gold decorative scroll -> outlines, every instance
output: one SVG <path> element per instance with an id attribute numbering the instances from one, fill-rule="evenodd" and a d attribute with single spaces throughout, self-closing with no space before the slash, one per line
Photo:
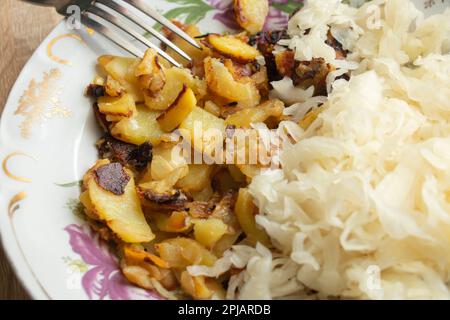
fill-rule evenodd
<path id="1" fill-rule="evenodd" d="M 60 40 L 70 38 L 75 39 L 82 43 L 84 43 L 82 39 L 79 35 L 75 34 L 64 34 L 56 37 L 49 42 L 47 46 L 47 54 L 50 59 L 56 62 L 66 65 L 71 65 L 71 61 L 64 59 L 53 54 L 53 49 L 54 45 L 60 41 Z"/>
<path id="2" fill-rule="evenodd" d="M 19 207 L 18 203 L 27 197 L 27 195 L 25 192 L 21 192 L 12 197 L 12 198 L 9 203 L 8 208 L 8 214 L 10 218 L 12 218 L 15 212 Z"/>
<path id="3" fill-rule="evenodd" d="M 12 158 L 18 156 L 23 156 L 36 160 L 36 159 L 29 155 L 22 152 L 13 152 L 5 157 L 2 163 L 2 167 L 5 174 L 6 175 L 10 178 L 17 181 L 22 182 L 28 183 L 31 182 L 31 179 L 12 174 L 8 168 L 8 161 Z"/>

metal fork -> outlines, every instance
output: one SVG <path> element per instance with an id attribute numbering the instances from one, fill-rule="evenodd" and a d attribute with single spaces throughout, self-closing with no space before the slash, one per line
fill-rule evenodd
<path id="1" fill-rule="evenodd" d="M 175 66 L 180 67 L 182 65 L 156 45 L 149 40 L 136 30 L 130 26 L 129 21 L 143 29 L 151 34 L 163 43 L 174 50 L 178 54 L 189 62 L 192 59 L 183 51 L 174 44 L 132 11 L 137 10 L 156 21 L 181 38 L 196 48 L 201 49 L 197 42 L 161 14 L 149 6 L 142 0 L 22 0 L 35 4 L 55 7 L 58 13 L 68 18 L 73 12 L 73 6 L 78 7 L 81 13 L 81 23 L 86 26 L 100 33 L 130 53 L 138 57 L 142 57 L 144 53 L 129 41 L 119 35 L 113 30 L 104 24 L 105 21 L 111 23 L 149 48 L 153 48 L 157 53 L 166 59 Z M 130 4 L 134 8 L 128 9 L 124 3 Z M 112 11 L 120 15 L 113 15 L 109 11 Z"/>

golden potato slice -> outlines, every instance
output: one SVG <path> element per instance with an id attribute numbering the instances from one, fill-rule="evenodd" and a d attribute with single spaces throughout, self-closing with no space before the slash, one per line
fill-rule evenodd
<path id="1" fill-rule="evenodd" d="M 225 129 L 225 125 L 224 120 L 213 115 L 201 108 L 195 107 L 182 123 L 179 127 L 181 132 L 185 139 L 189 139 L 195 150 L 209 157 L 220 156 L 215 154 L 216 151 L 221 151 L 223 148 L 223 144 Z"/>
<path id="2" fill-rule="evenodd" d="M 233 125 L 237 127 L 244 128 L 249 128 L 252 123 L 258 123 L 263 122 L 272 117 L 278 118 L 282 116 L 284 107 L 284 103 L 279 100 L 270 100 L 265 102 L 259 106 L 254 108 L 249 108 L 243 109 L 229 116 L 225 121 L 226 125 Z"/>
<path id="3" fill-rule="evenodd" d="M 196 241 L 192 239 L 179 237 L 165 240 L 160 243 L 155 245 L 155 247 L 162 259 L 169 263 L 171 268 L 184 268 L 191 265 L 201 265 L 212 266 L 218 258 Z"/>
<path id="4" fill-rule="evenodd" d="M 122 118 L 128 118 L 133 116 L 136 112 L 136 107 L 135 102 L 131 94 L 125 94 L 119 97 L 115 97 L 105 96 L 99 97 L 97 101 L 99 110 L 102 113 L 106 115 L 114 116 L 114 119 L 119 120 Z"/>
<path id="5" fill-rule="evenodd" d="M 106 94 L 111 97 L 118 97 L 122 95 L 125 91 L 125 89 L 119 81 L 114 79 L 112 76 L 108 75 L 106 79 L 106 83 L 104 83 L 104 86 Z"/>
<path id="6" fill-rule="evenodd" d="M 160 112 L 149 110 L 146 106 L 140 105 L 136 105 L 137 110 L 136 114 L 132 117 L 121 120 L 114 125 L 111 130 L 111 134 L 117 139 L 134 144 L 139 145 L 145 142 L 150 142 L 154 145 L 157 145 L 160 141 L 161 137 L 164 133 L 160 127 L 156 119 L 159 116 Z"/>
<path id="7" fill-rule="evenodd" d="M 106 55 L 98 58 L 98 63 L 103 67 L 107 74 L 111 75 L 115 80 L 119 81 L 127 93 L 131 94 L 136 102 L 140 102 L 144 101 L 144 97 L 141 89 L 139 86 L 137 77 L 135 75 L 135 70 L 137 66 L 140 62 L 140 60 L 136 58 L 131 58 L 121 57 Z"/>
<path id="8" fill-rule="evenodd" d="M 234 0 L 234 6 L 233 6 L 237 23 L 244 29 L 248 31 L 249 33 L 254 34 L 261 31 L 263 29 L 267 16 L 269 12 L 269 0 Z"/>
<path id="9" fill-rule="evenodd" d="M 192 75 L 189 70 L 173 67 L 172 68 L 165 70 L 166 79 L 166 83 L 161 91 L 155 96 L 151 96 L 145 93 L 145 103 L 150 109 L 157 110 L 166 110 L 176 99 L 183 87 L 185 85 L 193 91 L 197 99 L 199 100 L 206 95 L 206 85 L 204 81 L 197 78 Z"/>
<path id="10" fill-rule="evenodd" d="M 136 67 L 135 72 L 135 76 L 137 77 L 140 88 L 145 91 L 147 95 L 154 96 L 158 94 L 162 89 L 165 85 L 166 79 L 165 73 L 163 67 L 159 64 L 157 52 L 153 49 L 148 49 L 140 63 Z"/>
<path id="11" fill-rule="evenodd" d="M 205 68 L 205 78 L 209 89 L 216 95 L 225 99 L 229 102 L 237 102 L 243 107 L 252 107 L 258 105 L 260 100 L 260 95 L 253 80 L 247 77 L 242 78 L 239 81 L 234 79 L 233 76 L 226 66 L 217 59 L 208 57 L 204 60 Z"/>
<path id="12" fill-rule="evenodd" d="M 153 157 L 152 161 L 148 164 L 146 172 L 141 178 L 140 183 L 143 183 L 156 180 L 162 180 L 171 178 L 175 175 L 178 175 L 180 179 L 184 177 L 188 174 L 189 168 L 187 162 L 182 153 L 180 147 L 172 143 L 162 143 L 155 147 L 154 146 L 152 153 Z M 170 187 L 172 187 L 177 181 L 176 179 Z M 180 173 L 175 171 L 180 169 Z"/>
<path id="13" fill-rule="evenodd" d="M 240 39 L 229 35 L 224 35 L 210 34 L 204 40 L 205 44 L 216 51 L 220 54 L 233 60 L 242 63 L 247 63 L 255 60 L 259 56 L 261 55 L 259 51 L 253 47 L 246 43 Z"/>
<path id="14" fill-rule="evenodd" d="M 196 240 L 207 248 L 211 249 L 220 238 L 228 232 L 228 227 L 221 219 L 213 218 L 207 219 L 199 219 L 194 221 L 194 236 Z"/>
<path id="15" fill-rule="evenodd" d="M 162 114 L 158 116 L 157 120 L 160 125 L 161 129 L 167 132 L 170 132 L 177 128 L 193 109 L 196 105 L 197 101 L 194 94 L 192 90 L 185 85 L 184 84 L 182 89 L 175 101 Z"/>
<path id="16" fill-rule="evenodd" d="M 177 182 L 176 187 L 184 191 L 191 192 L 198 192 L 206 188 L 210 182 L 210 177 L 213 170 L 215 166 L 204 164 L 188 164 L 189 170 L 188 174 Z"/>
<path id="17" fill-rule="evenodd" d="M 136 190 L 132 172 L 117 163 L 111 164 L 109 160 L 99 160 L 87 173 L 84 178 L 84 185 L 88 193 L 84 195 L 84 203 L 89 203 L 96 216 L 100 220 L 104 222 L 122 241 L 129 243 L 150 242 L 154 236 L 144 216 Z M 129 181 L 125 183 L 124 177 L 128 177 Z M 105 185 L 109 187 L 111 183 L 113 188 L 106 188 Z M 90 200 L 86 200 L 88 194 Z"/>
<path id="18" fill-rule="evenodd" d="M 266 246 L 270 244 L 270 240 L 264 230 L 257 226 L 255 219 L 255 216 L 257 208 L 253 203 L 253 199 L 249 191 L 245 188 L 240 188 L 238 196 L 235 206 L 235 214 L 237 218 L 242 229 L 249 238 L 251 240 L 260 242 Z"/>

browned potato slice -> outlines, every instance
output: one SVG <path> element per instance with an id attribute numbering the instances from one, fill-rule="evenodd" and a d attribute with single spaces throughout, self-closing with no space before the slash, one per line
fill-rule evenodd
<path id="1" fill-rule="evenodd" d="M 135 186 L 132 172 L 122 166 L 118 163 L 112 163 L 108 160 L 99 160 L 87 173 L 84 178 L 83 182 L 87 192 L 83 197 L 84 203 L 90 203 L 86 208 L 94 213 L 90 216 L 95 216 L 98 220 L 102 221 L 123 241 L 129 243 L 135 243 L 148 242 L 152 240 L 154 236 L 143 214 Z"/>
<path id="2" fill-rule="evenodd" d="M 165 73 L 162 66 L 159 64 L 157 52 L 153 49 L 148 49 L 140 63 L 136 66 L 135 72 L 140 88 L 145 91 L 147 95 L 154 96 L 158 94 L 162 89 L 165 85 L 166 79 Z"/>
<path id="3" fill-rule="evenodd" d="M 118 97 L 122 95 L 125 91 L 125 89 L 119 81 L 114 79 L 112 76 L 108 75 L 106 79 L 106 83 L 104 85 L 106 94 L 109 96 L 114 97 Z"/>
<path id="4" fill-rule="evenodd" d="M 166 240 L 154 246 L 159 253 L 161 258 L 169 263 L 171 268 L 184 268 L 191 265 L 201 265 L 212 266 L 218 258 L 196 241 L 189 238 L 182 238 L 180 237 Z"/>
<path id="5" fill-rule="evenodd" d="M 137 77 L 135 75 L 135 70 L 137 66 L 140 62 L 140 60 L 136 58 L 129 58 L 106 55 L 98 58 L 98 62 L 104 69 L 108 75 L 110 75 L 122 85 L 127 93 L 131 94 L 136 102 L 140 102 L 144 101 L 144 97 L 141 89 L 139 86 Z"/>
<path id="6" fill-rule="evenodd" d="M 211 249 L 219 239 L 221 239 L 228 231 L 228 227 L 221 219 L 213 218 L 207 219 L 199 219 L 194 221 L 194 236 L 196 240 L 207 248 Z"/>
<path id="7" fill-rule="evenodd" d="M 233 125 L 237 127 L 246 128 L 250 127 L 251 123 L 256 123 L 263 122 L 272 117 L 278 118 L 282 116 L 284 105 L 282 101 L 278 100 L 270 100 L 265 102 L 259 106 L 254 108 L 249 108 L 243 109 L 229 116 L 224 122 L 228 125 Z"/>
<path id="8" fill-rule="evenodd" d="M 127 118 L 133 116 L 136 112 L 136 107 L 135 102 L 133 98 L 130 94 L 124 94 L 123 96 L 117 97 L 103 96 L 98 98 L 97 103 L 98 101 L 98 107 L 100 112 L 106 115 L 115 116 L 114 120 L 115 119 Z"/>
<path id="9" fill-rule="evenodd" d="M 253 61 L 260 55 L 259 51 L 246 43 L 240 39 L 229 35 L 223 35 L 211 34 L 206 37 L 204 41 L 206 45 L 218 52 L 220 54 L 231 59 L 241 63 L 247 63 Z"/>
<path id="10" fill-rule="evenodd" d="M 264 26 L 266 18 L 269 12 L 269 0 L 234 0 L 234 10 L 237 22 L 241 27 L 249 32 L 249 33 L 254 34 L 261 31 Z"/>
<path id="11" fill-rule="evenodd" d="M 158 116 L 157 120 L 163 131 L 170 132 L 177 128 L 193 109 L 196 105 L 197 101 L 194 94 L 192 90 L 184 85 L 181 91 L 176 99 L 169 108 L 166 109 L 162 114 Z"/>
<path id="12" fill-rule="evenodd" d="M 161 91 L 155 96 L 151 96 L 145 93 L 145 103 L 150 109 L 157 110 L 166 110 L 176 99 L 183 87 L 185 85 L 193 91 L 197 99 L 199 100 L 206 95 L 206 85 L 204 81 L 197 78 L 192 75 L 189 70 L 173 67 L 172 68 L 165 70 L 166 79 L 166 83 Z"/>
<path id="13" fill-rule="evenodd" d="M 208 57 L 204 60 L 205 68 L 205 78 L 209 89 L 216 95 L 226 99 L 229 102 L 237 102 L 244 107 L 252 107 L 258 105 L 260 100 L 260 95 L 253 80 L 247 77 L 237 80 L 234 79 L 232 74 L 224 64 L 217 59 Z"/>
<path id="14" fill-rule="evenodd" d="M 146 106 L 140 105 L 136 105 L 137 110 L 136 114 L 132 117 L 121 120 L 114 125 L 111 130 L 111 134 L 117 139 L 134 144 L 139 145 L 145 142 L 150 142 L 154 145 L 157 145 L 160 141 L 161 137 L 164 133 L 160 127 L 156 119 L 159 116 L 160 112 L 149 110 Z"/>
<path id="15" fill-rule="evenodd" d="M 238 196 L 235 206 L 235 213 L 240 225 L 242 229 L 249 238 L 254 241 L 258 241 L 267 246 L 270 242 L 268 237 L 264 230 L 258 227 L 255 220 L 256 209 L 257 209 L 253 203 L 253 199 L 249 191 L 245 188 L 240 188 Z"/>

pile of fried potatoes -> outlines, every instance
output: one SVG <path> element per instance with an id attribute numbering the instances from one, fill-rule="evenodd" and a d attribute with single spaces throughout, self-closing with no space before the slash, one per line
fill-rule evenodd
<path id="1" fill-rule="evenodd" d="M 238 128 L 251 129 L 251 124 L 264 122 L 269 128 L 277 128 L 280 121 L 287 119 L 283 114 L 284 104 L 280 100 L 269 99 L 270 81 L 280 79 L 301 66 L 294 62 L 292 53 L 276 57 L 271 53 L 274 44 L 283 36 L 282 32 L 261 32 L 268 10 L 268 2 L 264 0 L 234 0 L 236 20 L 246 31 L 235 35 L 201 34 L 196 26 L 177 23 L 188 34 L 197 40 L 203 50 L 198 50 L 166 31 L 166 36 L 193 58 L 191 63 L 184 62 L 184 68 L 172 67 L 150 48 L 141 59 L 105 55 L 98 58 L 99 74 L 88 87 L 87 94 L 95 99 L 94 113 L 105 134 L 97 143 L 100 158 L 84 176 L 80 200 L 85 209 L 86 218 L 102 238 L 114 244 L 121 262 L 122 272 L 129 281 L 140 287 L 157 291 L 166 298 L 225 299 L 227 279 L 240 271 L 234 269 L 218 279 L 190 275 L 185 268 L 192 265 L 212 266 L 235 243 L 255 244 L 259 242 L 270 247 L 270 240 L 264 231 L 255 224 L 255 215 L 258 211 L 246 186 L 263 166 L 259 164 L 192 164 L 176 152 L 179 146 L 174 138 L 174 130 L 191 133 L 193 151 L 208 154 L 210 141 L 206 138 L 194 135 L 194 123 L 201 122 L 203 130 L 214 128 L 224 132 Z M 314 68 L 323 73 L 312 75 L 308 83 L 316 85 L 324 79 L 323 68 Z M 298 125 L 306 126 L 316 116 L 316 112 L 308 114 Z M 178 58 L 168 47 L 167 52 Z"/>

